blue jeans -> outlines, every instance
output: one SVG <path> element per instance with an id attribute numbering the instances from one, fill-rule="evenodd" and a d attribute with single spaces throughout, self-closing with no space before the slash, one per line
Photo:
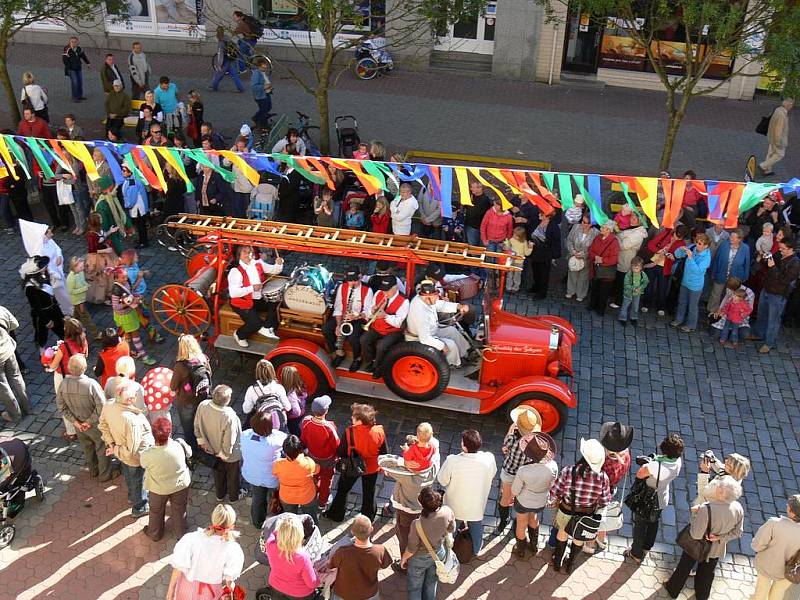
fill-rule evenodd
<path id="1" fill-rule="evenodd" d="M 699 303 L 702 292 L 702 290 L 693 291 L 688 289 L 685 285 L 681 285 L 679 293 L 678 304 L 675 320 L 678 324 L 682 324 L 691 329 L 696 329 L 698 318 Z"/>
<path id="2" fill-rule="evenodd" d="M 407 565 L 408 569 L 407 578 L 407 596 L 408 600 L 435 600 L 437 588 L 438 580 L 436 573 L 435 562 L 426 549 L 414 555 L 409 559 Z M 441 561 L 445 556 L 445 550 L 443 545 L 435 550 Z"/>
<path id="3" fill-rule="evenodd" d="M 211 86 L 214 91 L 217 91 L 220 83 L 226 74 L 230 75 L 231 79 L 239 92 L 243 92 L 244 88 L 237 72 L 233 67 L 234 65 L 233 61 L 225 60 L 222 65 L 219 71 L 216 72 L 212 81 Z"/>
<path id="4" fill-rule="evenodd" d="M 73 100 L 79 99 L 83 97 L 83 86 L 82 69 L 77 70 L 68 70 L 67 73 L 70 79 L 71 91 L 71 96 Z"/>
<path id="5" fill-rule="evenodd" d="M 479 229 L 467 226 L 465 228 L 466 240 L 468 244 L 472 245 L 481 246 L 482 244 L 480 233 Z"/>
<path id="6" fill-rule="evenodd" d="M 316 525 L 318 522 L 318 513 L 319 511 L 316 497 L 309 503 L 304 505 L 282 503 L 284 512 L 300 515 L 309 514 Z"/>
<path id="7" fill-rule="evenodd" d="M 467 525 L 472 542 L 474 555 L 478 554 L 482 548 L 483 540 L 482 538 L 483 534 L 483 520 L 479 521 L 467 521 Z"/>
<path id="8" fill-rule="evenodd" d="M 237 44 L 241 53 L 244 57 L 249 57 L 253 55 L 254 51 L 254 47 L 256 42 L 251 40 L 240 39 Z M 248 68 L 245 60 L 241 59 L 239 62 L 239 71 L 244 71 Z"/>
<path id="9" fill-rule="evenodd" d="M 641 296 L 636 296 L 632 297 L 623 297 L 623 301 L 619 313 L 619 320 L 625 322 L 629 318 L 633 321 L 637 321 Z M 630 316 L 628 316 L 628 311 L 630 307 Z"/>
<path id="10" fill-rule="evenodd" d="M 738 343 L 739 335 L 739 329 L 740 325 L 733 323 L 731 320 L 727 319 L 726 320 L 720 335 L 720 341 L 725 341 L 729 339 L 734 344 Z"/>
<path id="11" fill-rule="evenodd" d="M 251 524 L 260 530 L 268 515 L 269 502 L 272 494 L 276 492 L 276 489 L 259 486 L 251 485 L 252 496 L 251 513 Z"/>
<path id="12" fill-rule="evenodd" d="M 780 330 L 782 317 L 787 300 L 785 296 L 769 293 L 763 290 L 759 300 L 757 321 L 753 329 L 755 335 L 764 340 L 764 344 L 770 347 L 776 346 L 778 335 Z"/>
<path id="13" fill-rule="evenodd" d="M 190 404 L 184 405 L 179 402 L 174 402 L 176 407 L 183 431 L 183 436 L 185 441 L 192 448 L 192 455 L 196 460 L 202 451 L 199 448 L 196 437 L 194 433 L 194 421 L 197 407 Z"/>
<path id="14" fill-rule="evenodd" d="M 272 94 L 267 94 L 265 98 L 259 99 L 255 99 L 255 101 L 258 106 L 257 112 L 253 115 L 252 119 L 256 125 L 263 126 L 268 126 L 268 115 L 271 109 L 272 103 Z"/>
<path id="15" fill-rule="evenodd" d="M 133 467 L 122 463 L 122 473 L 124 477 L 128 491 L 128 500 L 134 510 L 139 510 L 147 505 L 147 491 L 143 489 L 144 469 L 141 467 Z"/>

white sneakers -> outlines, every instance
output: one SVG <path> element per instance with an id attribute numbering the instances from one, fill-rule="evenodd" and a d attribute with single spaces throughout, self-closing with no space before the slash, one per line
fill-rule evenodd
<path id="1" fill-rule="evenodd" d="M 269 328 L 261 327 L 258 332 L 261 335 L 269 339 L 274 340 L 278 340 L 280 339 L 274 332 L 273 328 Z"/>
<path id="2" fill-rule="evenodd" d="M 245 348 L 249 346 L 249 342 L 245 339 L 240 339 L 235 331 L 234 331 L 233 335 L 234 339 L 236 342 L 240 347 L 245 347 Z"/>

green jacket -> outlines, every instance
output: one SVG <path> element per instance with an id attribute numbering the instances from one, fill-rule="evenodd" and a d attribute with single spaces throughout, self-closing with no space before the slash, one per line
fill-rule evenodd
<path id="1" fill-rule="evenodd" d="M 129 114 L 131 110 L 131 99 L 125 92 L 121 91 L 120 92 L 112 91 L 107 96 L 105 100 L 106 115 L 116 115 L 116 118 L 123 118 Z"/>
<path id="2" fill-rule="evenodd" d="M 623 295 L 627 298 L 633 298 L 638 296 L 642 296 L 649 282 L 648 277 L 643 271 L 637 275 L 631 270 L 625 274 L 623 289 Z"/>

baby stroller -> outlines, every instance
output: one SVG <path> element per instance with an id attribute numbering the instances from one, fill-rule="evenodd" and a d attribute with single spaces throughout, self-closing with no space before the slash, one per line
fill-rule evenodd
<path id="1" fill-rule="evenodd" d="M 354 152 L 358 147 L 360 140 L 358 132 L 358 125 L 355 117 L 351 115 L 344 115 L 335 117 L 335 125 L 338 144 L 338 152 L 340 157 L 347 158 L 352 158 Z"/>
<path id="2" fill-rule="evenodd" d="M 379 37 L 365 40 L 355 49 L 355 73 L 360 79 L 367 80 L 372 79 L 382 72 L 387 72 L 393 70 L 393 60 L 391 55 L 386 48 L 386 38 Z"/>
<path id="3" fill-rule="evenodd" d="M 44 495 L 44 485 L 41 476 L 33 469 L 30 453 L 25 443 L 15 438 L 1 438 L 0 443 L 0 549 L 7 547 L 13 540 L 15 536 L 15 526 L 7 521 L 16 516 L 23 509 L 27 492 L 34 491 L 38 501 L 43 501 Z"/>

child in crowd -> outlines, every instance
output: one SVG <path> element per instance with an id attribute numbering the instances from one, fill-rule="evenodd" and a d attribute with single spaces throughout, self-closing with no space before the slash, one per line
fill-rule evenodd
<path id="1" fill-rule="evenodd" d="M 632 326 L 636 327 L 638 323 L 638 316 L 640 300 L 649 282 L 648 276 L 643 271 L 644 260 L 640 257 L 636 256 L 631 261 L 631 268 L 625 275 L 623 285 L 623 302 L 620 309 L 619 320 L 622 326 L 626 326 L 629 318 Z"/>
<path id="2" fill-rule="evenodd" d="M 371 223 L 371 230 L 376 233 L 389 233 L 390 223 L 389 203 L 383 195 L 377 197 L 374 210 L 370 217 Z"/>
<path id="3" fill-rule="evenodd" d="M 322 227 L 335 227 L 333 215 L 334 206 L 333 205 L 333 191 L 326 186 L 321 189 L 319 194 L 314 199 L 313 206 L 317 224 Z"/>
<path id="4" fill-rule="evenodd" d="M 453 203 L 452 208 L 452 217 L 443 217 L 442 228 L 443 239 L 447 241 L 458 242 L 465 242 L 464 235 L 465 228 L 464 219 L 464 211 L 461 205 L 457 203 Z"/>
<path id="5" fill-rule="evenodd" d="M 260 177 L 259 184 L 252 189 L 250 193 L 250 203 L 247 212 L 248 218 L 266 220 L 272 220 L 278 196 L 278 188 L 270 181 L 268 173 L 261 173 Z"/>
<path id="6" fill-rule="evenodd" d="M 357 149 L 353 153 L 353 158 L 357 160 L 369 160 L 370 158 L 368 147 L 366 143 L 363 142 L 358 145 Z"/>
<path id="7" fill-rule="evenodd" d="M 738 347 L 739 329 L 745 318 L 749 316 L 752 311 L 752 307 L 747 300 L 747 294 L 745 290 L 740 288 L 734 291 L 732 296 L 726 297 L 720 306 L 719 313 L 725 317 L 725 322 L 720 337 L 720 344 L 729 347 L 734 348 Z"/>
<path id="8" fill-rule="evenodd" d="M 415 435 L 408 435 L 406 438 L 406 443 L 401 446 L 404 461 L 410 461 L 416 463 L 417 467 L 413 470 L 423 470 L 433 465 L 438 472 L 441 460 L 439 450 L 439 442 L 433 435 L 433 430 L 431 424 L 427 422 L 423 422 L 418 425 Z"/>
<path id="9" fill-rule="evenodd" d="M 90 212 L 87 222 L 87 272 L 89 283 L 89 289 L 87 293 L 87 301 L 96 304 L 107 303 L 113 284 L 113 280 L 107 269 L 116 266 L 119 260 L 107 237 L 120 230 L 115 224 L 107 233 L 102 230 L 102 216 L 96 212 Z"/>
<path id="10" fill-rule="evenodd" d="M 305 384 L 296 368 L 292 366 L 286 366 L 281 372 L 281 382 L 286 392 L 291 407 L 287 413 L 287 427 L 290 434 L 295 435 L 299 438 L 301 435 L 301 424 L 306 412 L 307 390 L 306 392 Z"/>
<path id="11" fill-rule="evenodd" d="M 573 200 L 573 206 L 567 209 L 564 213 L 565 218 L 570 227 L 580 222 L 585 208 L 585 200 L 581 194 L 577 194 Z"/>
<path id="12" fill-rule="evenodd" d="M 759 258 L 766 256 L 771 255 L 774 242 L 774 227 L 772 222 L 765 222 L 762 227 L 762 235 L 757 240 L 755 245 L 756 251 L 756 256 Z"/>
<path id="13" fill-rule="evenodd" d="M 145 327 L 150 340 L 157 343 L 161 343 L 165 340 L 151 323 L 145 300 L 147 289 L 145 278 L 150 275 L 150 271 L 141 269 L 139 265 L 139 257 L 137 251 L 130 249 L 126 249 L 122 254 L 120 260 L 120 264 L 127 272 L 129 286 L 133 293 L 139 300 L 136 306 L 136 311 L 139 317 L 140 324 Z"/>
<path id="14" fill-rule="evenodd" d="M 127 270 L 123 267 L 115 267 L 113 271 L 114 284 L 111 297 L 114 321 L 127 337 L 131 338 L 135 351 L 131 356 L 136 359 L 141 359 L 144 364 L 149 366 L 154 365 L 156 361 L 147 354 L 139 334 L 140 325 L 139 316 L 136 309 L 142 298 L 134 295 L 130 290 Z"/>
<path id="15" fill-rule="evenodd" d="M 623 204 L 619 211 L 615 216 L 614 219 L 618 231 L 622 231 L 630 228 L 631 224 L 631 217 L 633 213 L 632 209 L 630 205 L 626 203 L 627 204 Z"/>
<path id="16" fill-rule="evenodd" d="M 533 250 L 533 242 L 528 240 L 527 234 L 524 226 L 514 226 L 512 237 L 505 241 L 504 245 L 505 249 L 515 255 L 514 261 L 514 265 L 522 268 L 526 257 L 530 256 Z M 511 292 L 517 292 L 520 288 L 522 276 L 522 271 L 509 271 L 507 275 L 506 284 L 506 291 Z"/>
<path id="17" fill-rule="evenodd" d="M 350 229 L 363 229 L 365 224 L 364 212 L 361 209 L 361 202 L 356 202 L 355 198 L 350 201 L 350 204 L 348 210 L 345 216 L 345 226 Z"/>
<path id="18" fill-rule="evenodd" d="M 95 340 L 99 341 L 102 337 L 86 306 L 87 292 L 90 289 L 85 277 L 85 261 L 79 257 L 72 257 L 69 266 L 69 273 L 66 279 L 66 287 L 74 310 L 73 314 L 83 325 L 90 333 Z"/>

